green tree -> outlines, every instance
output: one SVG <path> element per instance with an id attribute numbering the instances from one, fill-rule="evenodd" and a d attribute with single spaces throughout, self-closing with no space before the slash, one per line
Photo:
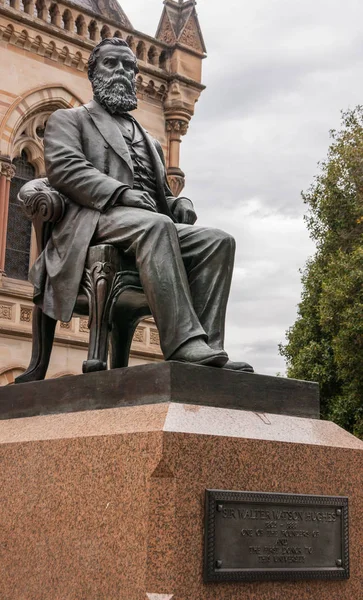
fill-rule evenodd
<path id="1" fill-rule="evenodd" d="M 316 253 L 306 264 L 302 275 L 303 291 L 296 322 L 286 333 L 287 344 L 280 346 L 280 353 L 286 358 L 289 377 L 317 381 L 320 385 L 322 416 L 332 420 L 363 439 L 363 105 L 342 114 L 342 126 L 340 130 L 331 132 L 332 141 L 327 158 L 320 166 L 320 171 L 307 192 L 301 195 L 309 210 L 305 218 L 311 236 L 316 244 Z"/>

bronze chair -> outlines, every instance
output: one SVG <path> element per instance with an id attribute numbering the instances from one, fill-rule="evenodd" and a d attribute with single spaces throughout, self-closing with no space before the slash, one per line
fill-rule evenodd
<path id="1" fill-rule="evenodd" d="M 111 245 L 104 244 L 90 247 L 87 256 L 86 264 L 75 308 L 74 314 L 89 316 L 90 336 L 87 359 L 83 364 L 83 373 L 107 369 L 109 337 L 111 331 L 111 349 L 110 364 L 111 368 L 124 367 L 128 365 L 130 347 L 135 329 L 140 320 L 151 315 L 139 278 L 135 262 Z M 67 208 L 67 199 L 51 187 L 47 178 L 30 181 L 22 187 L 18 196 L 26 215 L 33 223 L 35 229 L 38 251 L 42 252 L 51 234 L 52 226 L 62 220 Z M 57 321 L 44 314 L 40 306 L 34 306 L 32 325 L 32 354 L 29 366 L 25 372 L 16 378 L 15 383 L 21 383 L 40 380 L 45 378 L 51 354 Z"/>

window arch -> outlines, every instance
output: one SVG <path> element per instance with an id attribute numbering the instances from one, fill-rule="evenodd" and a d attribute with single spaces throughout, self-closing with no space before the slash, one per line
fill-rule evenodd
<path id="1" fill-rule="evenodd" d="M 136 45 L 133 35 L 132 37 L 131 35 L 127 37 L 126 41 L 130 48 L 135 55 L 136 53 Z"/>
<path id="2" fill-rule="evenodd" d="M 21 10 L 28 14 L 33 16 L 35 8 L 33 0 L 22 0 L 21 4 L 20 5 L 20 10 Z"/>
<path id="3" fill-rule="evenodd" d="M 76 33 L 81 36 L 87 36 L 88 31 L 87 29 L 87 25 L 85 21 L 84 16 L 80 14 L 77 18 L 75 22 L 76 29 Z"/>
<path id="4" fill-rule="evenodd" d="M 52 4 L 49 11 L 50 15 L 51 24 L 58 26 L 58 27 L 61 26 L 61 16 L 58 5 L 56 3 Z"/>
<path id="5" fill-rule="evenodd" d="M 99 30 L 97 24 L 95 20 L 92 20 L 89 25 L 88 29 L 89 33 L 89 38 L 93 41 L 98 41 L 99 35 Z"/>
<path id="6" fill-rule="evenodd" d="M 154 47 L 156 46 L 151 46 L 148 52 L 148 62 L 153 65 L 158 65 L 158 53 L 156 48 Z"/>
<path id="7" fill-rule="evenodd" d="M 62 20 L 63 22 L 63 27 L 65 30 L 73 32 L 74 30 L 74 23 L 73 16 L 70 10 L 66 9 L 63 14 Z"/>
<path id="8" fill-rule="evenodd" d="M 163 50 L 160 55 L 159 60 L 159 68 L 164 69 L 164 71 L 167 67 L 167 63 L 168 55 L 166 51 L 164 50 Z"/>
<path id="9" fill-rule="evenodd" d="M 32 164 L 29 162 L 27 153 L 24 149 L 19 156 L 12 161 L 16 169 L 16 173 L 11 182 L 10 189 L 8 221 L 7 232 L 5 262 L 5 271 L 7 276 L 17 279 L 24 280 L 28 279 L 31 238 L 31 223 L 23 213 L 22 207 L 17 198 L 17 196 L 22 186 L 27 182 L 35 178 L 35 170 Z"/>
<path id="10" fill-rule="evenodd" d="M 110 28 L 106 25 L 105 24 L 102 28 L 100 33 L 101 39 L 111 38 L 111 32 Z"/>
<path id="11" fill-rule="evenodd" d="M 137 46 L 136 53 L 137 58 L 143 61 L 146 61 L 146 47 L 144 42 L 140 41 Z"/>
<path id="12" fill-rule="evenodd" d="M 37 0 L 35 4 L 36 16 L 41 19 L 45 21 L 49 20 L 48 19 L 48 10 L 46 6 L 45 0 Z"/>

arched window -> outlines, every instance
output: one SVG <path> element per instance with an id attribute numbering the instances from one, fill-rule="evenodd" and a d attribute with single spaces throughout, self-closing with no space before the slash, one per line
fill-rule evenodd
<path id="1" fill-rule="evenodd" d="M 45 0 L 37 0 L 35 4 L 36 14 L 37 17 L 45 21 L 49 20 L 48 19 L 48 13 L 49 15 L 45 2 Z"/>
<path id="2" fill-rule="evenodd" d="M 51 20 L 51 24 L 55 25 L 59 27 L 61 26 L 61 17 L 58 5 L 56 3 L 52 4 L 49 11 Z"/>
<path id="3" fill-rule="evenodd" d="M 153 46 L 151 46 L 148 52 L 148 62 L 153 65 L 158 65 L 158 53 L 155 47 Z"/>
<path id="4" fill-rule="evenodd" d="M 166 51 L 165 50 L 161 52 L 159 59 L 159 68 L 164 69 L 166 69 L 167 65 L 167 61 L 168 55 Z"/>
<path id="5" fill-rule="evenodd" d="M 110 28 L 106 25 L 104 25 L 101 30 L 100 35 L 101 35 L 101 39 L 111 38 L 111 32 Z"/>
<path id="6" fill-rule="evenodd" d="M 21 4 L 22 6 L 23 4 L 23 11 L 28 14 L 30 15 L 34 15 L 34 12 L 35 8 L 33 0 L 23 0 Z"/>
<path id="7" fill-rule="evenodd" d="M 74 23 L 72 14 L 70 10 L 66 9 L 63 14 L 62 21 L 63 19 L 63 28 L 68 31 L 72 31 L 73 33 L 74 27 Z"/>
<path id="8" fill-rule="evenodd" d="M 79 15 L 77 18 L 75 23 L 76 27 L 76 33 L 81 36 L 87 36 L 88 32 L 87 30 L 87 26 L 83 15 Z"/>
<path id="9" fill-rule="evenodd" d="M 133 36 L 128 36 L 126 40 L 129 46 L 132 51 L 132 52 L 136 53 L 136 44 L 134 39 Z"/>
<path id="10" fill-rule="evenodd" d="M 93 41 L 98 41 L 99 32 L 96 21 L 92 20 L 89 25 L 88 28 L 89 34 L 89 38 Z"/>
<path id="11" fill-rule="evenodd" d="M 140 41 L 137 46 L 136 53 L 137 58 L 143 61 L 146 61 L 146 47 L 144 43 L 145 42 Z"/>
<path id="12" fill-rule="evenodd" d="M 16 174 L 11 181 L 10 190 L 8 221 L 5 262 L 5 271 L 7 276 L 17 279 L 24 280 L 28 279 L 29 262 L 31 238 L 31 223 L 23 213 L 22 208 L 17 198 L 20 189 L 26 182 L 35 178 L 35 169 L 29 162 L 26 154 L 23 150 L 20 157 L 14 159 L 13 163 L 16 168 Z"/>

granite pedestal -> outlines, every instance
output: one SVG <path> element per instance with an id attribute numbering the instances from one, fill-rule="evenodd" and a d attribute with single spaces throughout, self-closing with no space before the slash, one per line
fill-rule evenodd
<path id="1" fill-rule="evenodd" d="M 314 384 L 170 363 L 123 369 L 110 372 L 9 387 L 0 390 L 0 598 L 6 600 L 358 600 L 363 597 L 363 444 L 332 423 L 319 420 L 317 390 Z M 203 577 L 204 494 L 206 488 L 339 496 L 348 496 L 350 507 L 350 579 L 342 581 L 307 581 L 204 584 Z"/>

